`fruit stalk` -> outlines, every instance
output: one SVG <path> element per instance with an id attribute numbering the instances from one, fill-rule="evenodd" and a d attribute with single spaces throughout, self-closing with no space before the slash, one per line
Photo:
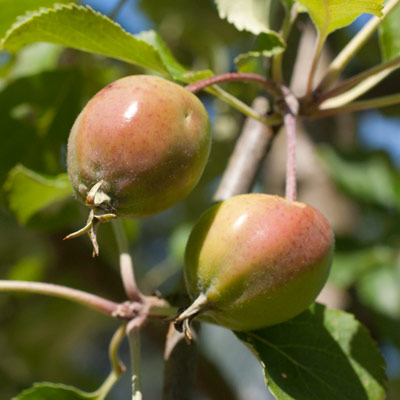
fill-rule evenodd
<path id="1" fill-rule="evenodd" d="M 112 221 L 112 225 L 117 243 L 118 244 L 120 265 L 120 272 L 123 284 L 126 294 L 129 299 L 133 301 L 138 301 L 140 302 L 144 299 L 138 288 L 135 280 L 133 264 L 132 258 L 129 252 L 128 242 L 126 236 L 121 220 L 117 219 Z"/>

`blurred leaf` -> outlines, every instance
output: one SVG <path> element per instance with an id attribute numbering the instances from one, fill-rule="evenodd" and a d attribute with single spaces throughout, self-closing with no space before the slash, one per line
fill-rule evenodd
<path id="1" fill-rule="evenodd" d="M 357 288 L 360 298 L 365 305 L 386 316 L 393 318 L 400 318 L 400 266 L 392 265 L 394 264 L 374 268 L 368 271 L 368 273 L 362 275 L 358 281 Z"/>
<path id="2" fill-rule="evenodd" d="M 44 71 L 54 69 L 57 65 L 60 56 L 63 50 L 64 50 L 62 46 L 46 43 L 36 43 L 26 47 L 17 53 L 15 63 L 9 77 L 15 79 L 21 77 L 40 73 Z"/>
<path id="3" fill-rule="evenodd" d="M 390 247 L 384 247 L 374 246 L 363 250 L 357 251 L 354 250 L 346 252 L 336 252 L 334 258 L 333 264 L 329 279 L 334 285 L 344 288 L 348 288 L 356 282 L 366 272 L 370 269 L 373 268 L 388 264 L 395 261 L 397 254 L 396 250 Z"/>
<path id="4" fill-rule="evenodd" d="M 240 31 L 245 30 L 257 35 L 263 32 L 278 36 L 275 32 L 273 34 L 269 27 L 269 22 L 271 2 L 270 0 L 215 0 L 219 14 L 221 19 L 226 19 Z"/>
<path id="5" fill-rule="evenodd" d="M 322 1 L 318 0 L 299 0 L 300 3 L 307 7 L 309 13 L 322 38 L 324 38 L 335 30 L 342 28 L 348 25 L 352 22 L 359 16 L 364 13 L 368 13 L 380 16 L 384 4 L 384 0 L 348 0 L 343 3 L 343 0 L 326 0 Z"/>
<path id="6" fill-rule="evenodd" d="M 249 72 L 247 68 L 249 62 L 251 62 L 253 58 L 266 57 L 271 57 L 284 51 L 285 47 L 282 42 L 278 37 L 271 35 L 261 33 L 257 38 L 252 50 L 249 52 L 238 55 L 235 59 L 235 63 L 239 71 L 244 72 Z"/>
<path id="7" fill-rule="evenodd" d="M 0 109 L 0 119 L 2 126 L 2 132 L 4 136 L 7 136 L 0 146 L 0 185 L 3 183 L 7 175 L 8 170 L 20 160 L 27 156 L 35 141 L 35 133 L 33 127 L 14 120 L 5 116 L 1 115 L 1 107 Z"/>
<path id="8" fill-rule="evenodd" d="M 12 0 L 0 0 L 0 7 L 1 11 L 0 16 L 0 38 L 4 37 L 6 32 L 12 24 L 16 21 L 17 17 L 25 13 L 26 11 L 38 9 L 40 7 L 48 7 L 56 3 L 72 3 L 74 0 Z"/>
<path id="9" fill-rule="evenodd" d="M 12 400 L 96 400 L 101 398 L 95 394 L 86 393 L 75 388 L 74 387 L 61 384 L 45 383 L 37 383 L 30 389 L 24 391 Z"/>
<path id="10" fill-rule="evenodd" d="M 42 280 L 44 273 L 47 261 L 45 254 L 35 254 L 24 257 L 17 262 L 11 269 L 8 274 L 8 279 L 13 280 L 38 281 Z"/>
<path id="11" fill-rule="evenodd" d="M 400 12 L 400 8 L 398 5 L 391 13 L 391 14 L 384 19 L 380 25 L 380 44 L 382 52 L 382 56 L 384 60 L 389 60 L 394 58 L 400 56 L 400 32 L 399 28 Z"/>
<path id="12" fill-rule="evenodd" d="M 400 209 L 400 174 L 393 168 L 385 155 L 381 153 L 371 154 L 366 159 L 356 160 L 346 160 L 338 156 L 336 152 L 329 147 L 325 146 L 319 148 L 319 153 L 322 159 L 336 183 L 340 186 L 342 190 L 364 203 L 372 203 L 381 206 L 388 207 L 392 207 L 399 211 Z"/>
<path id="13" fill-rule="evenodd" d="M 7 172 L 19 162 L 30 168 L 56 174 L 65 170 L 65 162 L 63 154 L 69 131 L 82 105 L 82 93 L 84 89 L 85 82 L 81 72 L 74 69 L 64 69 L 62 70 L 44 72 L 39 74 L 19 78 L 10 82 L 0 92 L 0 119 L 2 126 L 2 133 L 6 138 L 0 147 L 0 188 L 6 177 Z"/>
<path id="14" fill-rule="evenodd" d="M 184 256 L 187 242 L 192 229 L 194 225 L 188 224 L 181 224 L 176 227 L 173 231 L 168 243 L 169 253 L 174 262 L 178 263 L 179 265 L 183 265 L 184 261 Z"/>
<path id="15" fill-rule="evenodd" d="M 136 38 L 125 31 L 117 24 L 107 17 L 87 7 L 72 5 L 55 5 L 54 8 L 41 10 L 27 15 L 10 29 L 1 44 L 4 50 L 15 52 L 27 44 L 42 41 L 63 45 L 77 49 L 107 56 L 138 65 L 164 74 L 168 73 L 156 49 L 144 41 Z"/>
<path id="16" fill-rule="evenodd" d="M 312 399 L 335 400 L 341 399 L 352 400 L 380 400 L 385 398 L 385 382 L 384 361 L 366 329 L 350 314 L 337 310 L 329 310 L 320 304 L 314 304 L 306 311 L 297 317 L 282 324 L 251 332 L 236 332 L 237 336 L 253 351 L 260 360 L 263 366 L 268 387 L 277 400 L 308 400 Z"/>
<path id="17" fill-rule="evenodd" d="M 21 223 L 25 223 L 36 213 L 54 203 L 66 199 L 72 195 L 72 189 L 67 174 L 61 174 L 55 177 L 44 176 L 26 168 L 22 165 L 18 165 L 10 171 L 5 186 L 5 190 L 8 196 L 10 208 L 16 215 L 18 219 Z"/>

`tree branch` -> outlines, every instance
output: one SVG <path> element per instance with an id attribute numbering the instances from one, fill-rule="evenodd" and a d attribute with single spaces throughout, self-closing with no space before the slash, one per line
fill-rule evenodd
<path id="1" fill-rule="evenodd" d="M 235 195 L 249 192 L 251 190 L 264 157 L 270 146 L 274 137 L 274 133 L 272 128 L 252 119 L 248 118 L 245 122 L 242 132 L 236 143 L 235 147 L 229 161 L 215 194 L 214 193 L 213 201 L 220 201 L 225 200 Z M 260 114 L 265 114 L 268 108 L 268 102 L 264 97 L 259 97 L 254 100 L 252 107 Z"/>

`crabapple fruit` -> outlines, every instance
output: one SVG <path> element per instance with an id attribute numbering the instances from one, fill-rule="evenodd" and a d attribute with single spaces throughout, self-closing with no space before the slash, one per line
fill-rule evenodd
<path id="1" fill-rule="evenodd" d="M 189 294 L 194 301 L 177 319 L 177 323 L 189 320 L 199 314 L 204 314 L 203 318 L 237 331 L 252 330 L 283 322 L 302 312 L 314 301 L 326 282 L 332 261 L 334 244 L 334 236 L 327 220 L 317 209 L 300 202 L 288 201 L 281 197 L 263 194 L 246 194 L 233 197 L 214 206 L 204 213 L 193 229 L 187 244 L 185 256 L 185 281 Z"/>
<path id="2" fill-rule="evenodd" d="M 68 143 L 68 173 L 77 198 L 86 204 L 123 217 L 143 217 L 157 213 L 170 207 L 184 198 L 193 188 L 199 180 L 208 158 L 210 147 L 210 132 L 208 115 L 201 101 L 193 94 L 181 86 L 159 77 L 144 75 L 135 75 L 120 79 L 106 86 L 91 99 L 79 115 L 72 128 Z M 89 192 L 95 187 L 94 193 Z"/>

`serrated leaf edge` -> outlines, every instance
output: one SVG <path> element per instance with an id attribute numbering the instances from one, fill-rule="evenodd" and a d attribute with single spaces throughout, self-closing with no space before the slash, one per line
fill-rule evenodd
<path id="1" fill-rule="evenodd" d="M 280 35 L 276 32 L 270 29 L 265 28 L 256 33 L 248 29 L 243 26 L 239 26 L 235 20 L 233 19 L 226 13 L 220 8 L 218 0 L 216 0 L 216 5 L 218 12 L 219 17 L 222 19 L 226 19 L 229 23 L 233 25 L 240 31 L 244 31 L 249 32 L 255 35 L 257 35 L 261 33 L 271 34 L 271 35 L 275 36 L 281 40 Z"/>
<path id="2" fill-rule="evenodd" d="M 136 37 L 123 29 L 122 26 L 117 23 L 101 13 L 95 10 L 89 6 L 83 6 L 77 5 L 73 3 L 67 4 L 63 4 L 57 3 L 51 8 L 43 8 L 43 7 L 36 11 L 29 11 L 22 15 L 18 17 L 16 22 L 8 29 L 4 37 L 0 42 L 0 49 L 3 49 L 4 45 L 15 30 L 37 18 L 39 18 L 44 15 L 54 13 L 54 14 L 66 9 L 72 11 L 73 9 L 80 10 L 87 13 L 91 13 L 105 20 L 121 30 L 122 33 L 129 37 L 142 43 L 150 48 L 155 51 L 160 60 L 160 62 L 164 67 L 166 72 L 168 73 L 168 70 L 163 61 L 159 53 L 156 48 L 147 42 Z"/>

